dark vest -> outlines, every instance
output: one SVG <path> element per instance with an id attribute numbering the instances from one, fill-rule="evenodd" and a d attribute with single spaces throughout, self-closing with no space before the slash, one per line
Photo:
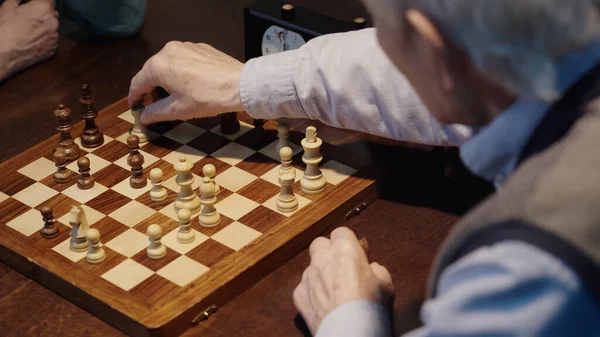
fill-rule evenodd
<path id="1" fill-rule="evenodd" d="M 504 186 L 465 215 L 452 230 L 439 251 L 429 280 L 428 297 L 434 297 L 440 274 L 449 265 L 476 249 L 506 240 L 519 240 L 536 246 L 566 263 L 574 270 L 600 303 L 600 64 L 568 90 L 559 101 L 554 104 L 530 138 L 520 157 L 519 164 L 513 175 L 506 181 Z"/>

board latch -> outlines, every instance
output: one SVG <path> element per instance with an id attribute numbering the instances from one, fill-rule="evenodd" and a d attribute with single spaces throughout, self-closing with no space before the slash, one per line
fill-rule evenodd
<path id="1" fill-rule="evenodd" d="M 359 205 L 348 212 L 347 211 L 346 218 L 347 220 L 355 216 L 360 214 L 363 210 L 367 208 L 367 204 L 364 202 L 360 204 Z"/>
<path id="2" fill-rule="evenodd" d="M 216 305 L 212 305 L 196 316 L 192 321 L 193 324 L 196 325 L 205 320 L 208 319 L 209 316 L 217 311 L 217 307 Z"/>

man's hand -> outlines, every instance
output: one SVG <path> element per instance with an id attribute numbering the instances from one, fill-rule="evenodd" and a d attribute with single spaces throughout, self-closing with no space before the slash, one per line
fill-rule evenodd
<path id="1" fill-rule="evenodd" d="M 244 110 L 240 100 L 239 83 L 243 63 L 225 54 L 206 44 L 195 44 L 187 42 L 168 42 L 162 50 L 147 61 L 140 72 L 132 79 L 129 94 L 129 105 L 132 106 L 142 99 L 144 95 L 150 93 L 157 87 L 162 87 L 171 95 L 149 105 L 141 116 L 141 122 L 145 124 L 177 119 L 186 119 L 215 116 L 222 113 Z"/>
<path id="2" fill-rule="evenodd" d="M 293 298 L 295 306 L 304 319 L 313 336 L 327 315 L 343 304 L 355 300 L 365 300 L 381 304 L 388 310 L 391 306 L 395 292 L 390 273 L 382 266 L 376 263 L 369 264 L 367 257 L 354 233 L 347 228 L 343 227 L 334 230 L 331 234 L 331 240 L 321 237 L 314 240 L 309 249 L 311 263 L 304 272 L 300 283 L 294 291 Z"/>
<path id="3" fill-rule="evenodd" d="M 55 9 L 55 0 L 34 0 L 19 6 L 19 0 L 6 0 L 0 7 L 0 81 L 15 73 L 47 59 L 55 54 L 58 43 L 58 13 Z"/>

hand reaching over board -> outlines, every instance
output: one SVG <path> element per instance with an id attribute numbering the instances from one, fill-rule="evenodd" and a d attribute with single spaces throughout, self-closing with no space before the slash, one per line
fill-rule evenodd
<path id="1" fill-rule="evenodd" d="M 163 87 L 170 95 L 148 106 L 141 117 L 141 123 L 150 124 L 162 121 L 208 117 L 212 117 L 227 112 L 243 110 L 240 98 L 239 83 L 243 63 L 206 44 L 196 44 L 188 42 L 168 42 L 162 50 L 147 61 L 140 72 L 132 79 L 128 99 L 130 107 L 134 105 L 157 87 Z"/>

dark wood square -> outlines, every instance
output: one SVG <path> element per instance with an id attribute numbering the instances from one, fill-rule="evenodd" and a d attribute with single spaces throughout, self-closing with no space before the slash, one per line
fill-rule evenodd
<path id="1" fill-rule="evenodd" d="M 212 239 L 209 239 L 204 242 L 193 249 L 184 255 L 210 268 L 231 254 L 236 252 L 234 250 Z"/>
<path id="2" fill-rule="evenodd" d="M 204 158 L 194 164 L 194 166 L 191 171 L 195 174 L 201 177 L 204 177 L 203 168 L 205 165 L 212 164 L 215 168 L 216 172 L 216 176 L 217 176 L 232 166 L 231 165 L 215 158 L 211 156 L 205 156 Z"/>
<path id="3" fill-rule="evenodd" d="M 105 244 L 115 238 L 129 229 L 127 226 L 109 217 L 104 217 L 104 218 L 92 225 L 92 227 L 98 229 L 100 234 L 100 238 L 101 242 Z"/>
<path id="4" fill-rule="evenodd" d="M 202 128 L 206 130 L 210 130 L 219 125 L 220 125 L 220 117 L 207 117 L 203 118 L 197 118 L 189 120 L 188 123 L 192 124 L 198 127 Z"/>
<path id="5" fill-rule="evenodd" d="M 177 174 L 177 173 L 173 167 L 173 164 L 170 163 L 162 159 L 159 159 L 159 160 L 152 164 L 143 168 L 143 175 L 149 179 L 150 179 L 150 173 L 152 169 L 157 168 L 161 169 L 163 173 L 163 182 L 166 181 Z"/>
<path id="6" fill-rule="evenodd" d="M 239 222 L 260 232 L 264 233 L 286 219 L 286 217 L 262 205 L 260 205 L 255 209 L 238 220 Z"/>
<path id="7" fill-rule="evenodd" d="M 223 147 L 231 142 L 230 140 L 220 136 L 211 132 L 206 132 L 187 143 L 187 145 L 193 148 L 203 152 L 206 154 L 211 154 Z"/>
<path id="8" fill-rule="evenodd" d="M 113 138 L 117 138 L 125 133 L 130 132 L 133 127 L 133 124 L 118 117 L 116 117 L 109 119 L 105 119 L 101 118 L 97 119 L 97 123 L 99 127 L 101 132 Z"/>
<path id="9" fill-rule="evenodd" d="M 113 163 L 97 172 L 92 174 L 96 182 L 106 187 L 110 188 L 116 185 L 131 176 L 131 172 Z"/>
<path id="10" fill-rule="evenodd" d="M 184 145 L 169 138 L 162 136 L 160 136 L 155 139 L 143 145 L 140 149 L 145 152 L 150 154 L 156 157 L 161 158 Z"/>
<path id="11" fill-rule="evenodd" d="M 0 175 L 0 191 L 10 196 L 11 196 L 30 186 L 36 182 L 32 179 L 15 171 L 11 171 Z"/>
<path id="12" fill-rule="evenodd" d="M 163 297 L 168 296 L 181 287 L 157 274 L 153 274 L 148 278 L 128 291 L 129 293 L 135 296 L 140 300 L 151 305 L 163 298 Z"/>
<path id="13" fill-rule="evenodd" d="M 152 224 L 158 224 L 162 229 L 162 234 L 163 236 L 167 234 L 173 230 L 179 227 L 179 225 L 177 221 L 161 213 L 156 213 L 141 222 L 135 225 L 133 228 L 141 233 L 146 234 L 148 227 Z"/>
<path id="14" fill-rule="evenodd" d="M 256 176 L 261 176 L 266 173 L 280 164 L 280 163 L 269 157 L 261 153 L 257 152 L 237 164 L 236 167 L 237 167 Z"/>
<path id="15" fill-rule="evenodd" d="M 268 200 L 272 197 L 280 192 L 280 187 L 277 186 L 261 178 L 255 180 L 251 183 L 245 186 L 236 193 L 239 194 L 249 199 L 261 204 Z"/>
<path id="16" fill-rule="evenodd" d="M 42 156 L 43 157 L 53 162 L 55 161 L 53 159 L 55 148 L 50 151 L 44 153 Z M 89 153 L 85 151 L 80 147 L 79 148 L 79 157 L 83 157 L 87 155 Z M 68 162 L 67 160 L 66 165 L 68 165 L 71 163 L 76 161 L 77 159 L 69 161 Z"/>
<path id="17" fill-rule="evenodd" d="M 229 225 L 235 221 L 231 219 L 220 213 L 220 224 L 213 228 L 205 228 L 200 225 L 198 215 L 193 216 L 191 220 L 191 227 L 195 230 L 201 233 L 210 237 L 216 233 Z M 217 210 L 218 212 L 218 207 Z"/>
<path id="18" fill-rule="evenodd" d="M 52 208 L 53 216 L 57 219 L 61 218 L 61 217 L 70 212 L 73 205 L 81 205 L 81 203 L 61 193 L 60 193 L 47 200 L 34 208 L 39 211 L 40 211 L 43 206 L 48 206 Z M 41 214 L 40 215 L 40 219 L 42 219 Z"/>
<path id="19" fill-rule="evenodd" d="M 77 183 L 78 176 L 79 174 L 70 170 L 66 170 L 69 171 L 71 175 L 71 179 L 67 182 L 63 183 L 57 183 L 54 179 L 54 173 L 46 177 L 39 182 L 41 183 L 60 192 L 64 191 L 65 190 L 73 185 Z"/>
<path id="20" fill-rule="evenodd" d="M 167 193 L 167 197 L 164 201 L 160 201 L 156 202 L 151 200 L 150 193 L 148 192 L 143 194 L 137 198 L 135 200 L 157 211 L 162 209 L 171 203 L 174 202 L 177 196 L 177 193 L 165 187 Z"/>
<path id="21" fill-rule="evenodd" d="M 254 128 L 241 136 L 236 139 L 235 142 L 245 146 L 256 151 L 258 151 L 278 139 L 276 131 L 270 130 L 266 130 L 262 128 Z"/>
<path id="22" fill-rule="evenodd" d="M 216 206 L 218 210 L 218 204 L 220 201 L 225 199 L 233 194 L 234 193 L 227 189 L 226 190 L 223 186 L 219 186 L 220 190 L 218 195 L 217 196 L 217 201 L 215 205 Z"/>
<path id="23" fill-rule="evenodd" d="M 43 226 L 43 221 L 40 214 L 40 228 L 41 229 L 29 236 L 29 239 L 32 240 L 32 245 L 39 248 L 42 248 L 51 250 L 55 246 L 68 239 L 70 235 L 71 228 L 57 221 L 55 223 L 55 227 L 58 228 L 59 234 L 54 238 L 47 239 L 41 236 L 41 230 Z"/>
<path id="24" fill-rule="evenodd" d="M 128 145 L 116 140 L 114 140 L 109 143 L 105 145 L 93 152 L 96 155 L 112 163 L 121 158 L 129 153 Z"/>
<path id="25" fill-rule="evenodd" d="M 155 260 L 148 257 L 146 248 L 131 257 L 131 259 L 135 261 L 156 272 L 157 271 L 165 266 L 180 256 L 181 254 L 170 248 L 165 246 L 166 248 L 166 254 L 163 258 Z"/>
<path id="26" fill-rule="evenodd" d="M 110 214 L 126 204 L 131 201 L 131 199 L 115 191 L 109 189 L 103 193 L 94 198 L 87 203 L 87 207 L 88 206 L 106 215 Z"/>
<path id="27" fill-rule="evenodd" d="M 177 126 L 183 123 L 183 121 L 179 120 L 175 120 L 171 121 L 166 121 L 148 125 L 148 129 L 161 135 L 171 130 Z"/>
<path id="28" fill-rule="evenodd" d="M 127 259 L 126 257 L 105 246 L 103 246 L 106 255 L 105 260 L 99 263 L 95 264 L 89 263 L 85 257 L 78 261 L 75 266 L 78 270 L 82 270 L 87 271 L 95 275 L 99 278 L 105 273 L 112 269 Z M 101 243 L 103 242 L 101 237 Z"/>
<path id="29" fill-rule="evenodd" d="M 24 213 L 30 210 L 31 208 L 17 200 L 12 198 L 9 198 L 1 203 L 0 204 L 0 223 L 5 224 Z"/>

